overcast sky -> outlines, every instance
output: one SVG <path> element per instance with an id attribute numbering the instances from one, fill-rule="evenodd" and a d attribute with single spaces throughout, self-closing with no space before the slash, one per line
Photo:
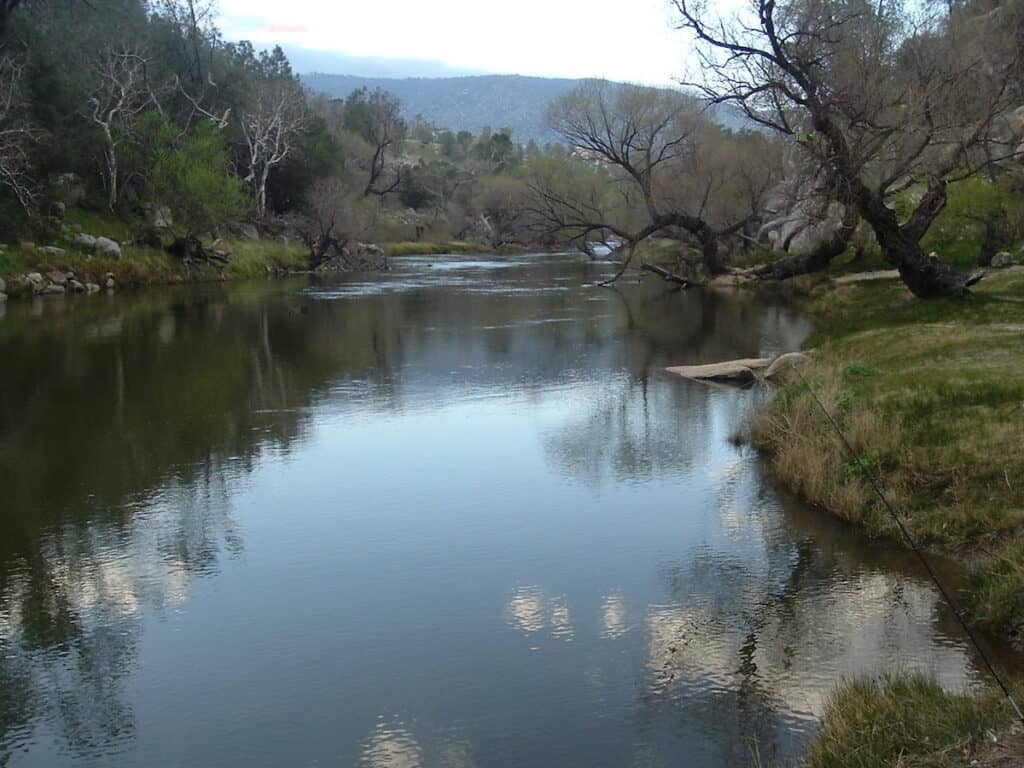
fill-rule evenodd
<path id="1" fill-rule="evenodd" d="M 315 0 L 220 0 L 220 26 L 228 39 L 251 39 L 259 48 L 275 44 L 356 55 L 442 62 L 455 70 L 560 77 L 598 77 L 651 84 L 668 84 L 685 73 L 686 37 L 673 29 L 670 0 L 431 0 L 345 0 L 330 2 Z"/>

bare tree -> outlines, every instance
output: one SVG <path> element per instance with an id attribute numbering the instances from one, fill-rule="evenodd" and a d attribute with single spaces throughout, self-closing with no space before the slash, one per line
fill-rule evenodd
<path id="1" fill-rule="evenodd" d="M 149 108 L 160 109 L 160 104 L 149 75 L 150 59 L 139 49 L 125 45 L 120 47 L 107 47 L 101 53 L 96 63 L 98 83 L 90 98 L 90 109 L 88 116 L 101 131 L 105 139 L 104 158 L 105 163 L 104 176 L 108 193 L 108 206 L 112 210 L 117 204 L 119 193 L 118 147 L 127 139 L 131 138 L 139 117 Z"/>
<path id="2" fill-rule="evenodd" d="M 996 130 L 998 120 L 1016 101 L 1015 78 L 1021 54 L 1015 40 L 1001 32 L 1012 4 L 1006 4 L 985 18 L 935 23 L 892 15 L 887 4 L 874 5 L 866 0 L 754 0 L 749 14 L 729 21 L 711 12 L 700 0 L 673 0 L 684 28 L 695 38 L 704 76 L 696 84 L 716 103 L 739 105 L 748 118 L 801 142 L 825 171 L 834 199 L 853 208 L 872 227 L 884 256 L 897 267 L 906 285 L 919 297 L 962 295 L 980 275 L 967 275 L 923 253 L 920 241 L 946 204 L 947 184 L 1014 156 L 1016 149 L 1001 145 Z M 893 204 L 897 193 L 917 188 L 922 190 L 910 212 L 901 219 Z"/>
<path id="3" fill-rule="evenodd" d="M 393 177 L 389 181 L 385 181 L 385 175 L 387 155 L 395 143 L 401 140 L 405 130 L 405 124 L 400 117 L 401 105 L 398 98 L 389 93 L 377 90 L 367 98 L 368 120 L 362 133 L 372 149 L 372 155 L 369 161 L 369 173 L 364 195 L 374 195 L 383 197 L 399 188 L 402 180 L 400 168 L 396 168 Z"/>
<path id="4" fill-rule="evenodd" d="M 721 252 L 722 239 L 741 231 L 758 213 L 759 203 L 773 174 L 764 136 L 748 138 L 759 146 L 760 154 L 749 153 L 748 162 L 737 162 L 741 146 L 704 115 L 699 101 L 685 93 L 590 81 L 553 103 L 548 120 L 581 157 L 606 169 L 617 191 L 610 198 L 590 188 L 584 197 L 542 179 L 533 183 L 537 198 L 534 214 L 578 242 L 612 233 L 623 245 L 629 262 L 641 240 L 658 234 L 694 242 L 700 248 L 704 267 L 712 276 L 727 271 Z"/>
<path id="5" fill-rule="evenodd" d="M 251 185 L 256 205 L 257 216 L 262 219 L 267 213 L 267 183 L 271 170 L 285 161 L 296 148 L 299 139 L 310 119 L 305 94 L 300 84 L 291 78 L 280 78 L 261 82 L 257 85 L 253 103 L 241 115 L 241 125 L 248 152 L 249 169 L 244 181 Z"/>
<path id="6" fill-rule="evenodd" d="M 0 59 L 0 183 L 14 194 L 23 208 L 30 211 L 35 199 L 35 184 L 30 172 L 29 146 L 39 137 L 39 131 L 35 129 L 23 118 L 21 87 L 24 65 L 8 55 Z"/>
<path id="7" fill-rule="evenodd" d="M 342 255 L 350 239 L 358 235 L 362 230 L 357 208 L 348 188 L 340 178 L 330 177 L 315 181 L 307 193 L 304 207 L 306 215 L 299 226 L 304 241 L 309 250 L 309 267 L 316 270 L 331 254 Z"/>

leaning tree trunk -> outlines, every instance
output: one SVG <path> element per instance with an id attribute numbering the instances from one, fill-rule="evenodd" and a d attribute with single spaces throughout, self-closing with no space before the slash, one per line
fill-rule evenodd
<path id="1" fill-rule="evenodd" d="M 874 231 L 884 258 L 898 269 L 902 281 L 916 297 L 924 299 L 943 297 L 963 297 L 970 286 L 981 279 L 982 273 L 967 274 L 933 256 L 924 253 L 917 238 L 908 229 L 908 225 L 900 226 L 893 211 L 883 206 L 884 212 L 871 211 L 871 217 L 865 216 Z"/>

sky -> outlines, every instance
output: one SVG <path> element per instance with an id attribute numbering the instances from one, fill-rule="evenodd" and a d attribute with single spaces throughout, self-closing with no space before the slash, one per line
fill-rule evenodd
<path id="1" fill-rule="evenodd" d="M 332 2 L 317 0 L 219 0 L 220 26 L 227 39 L 249 39 L 260 48 L 280 44 L 291 54 L 296 48 L 362 57 L 396 58 L 432 62 L 439 74 L 447 70 L 452 74 L 491 73 L 565 77 L 594 77 L 656 85 L 669 84 L 685 74 L 687 41 L 684 33 L 673 30 L 670 0 L 431 0 L 368 0 Z"/>

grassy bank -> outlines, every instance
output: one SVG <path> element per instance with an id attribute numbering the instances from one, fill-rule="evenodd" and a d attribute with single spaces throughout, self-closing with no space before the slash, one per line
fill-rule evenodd
<path id="1" fill-rule="evenodd" d="M 142 246 L 123 245 L 121 259 L 112 259 L 85 254 L 68 247 L 64 255 L 52 255 L 21 246 L 10 246 L 0 254 L 0 276 L 7 280 L 9 288 L 14 294 L 18 293 L 17 277 L 33 271 L 45 274 L 52 271 L 74 271 L 83 282 L 102 283 L 104 274 L 112 273 L 118 285 L 137 287 L 185 282 L 191 280 L 245 279 L 265 276 L 270 272 L 282 269 L 302 269 L 306 263 L 307 252 L 304 247 L 271 241 L 227 241 L 223 247 L 231 254 L 229 262 L 222 271 L 211 269 L 189 271 L 179 260 L 161 250 Z"/>
<path id="2" fill-rule="evenodd" d="M 494 250 L 479 243 L 472 242 L 456 241 L 434 243 L 426 242 L 392 242 L 383 244 L 382 248 L 389 257 L 420 255 L 432 255 L 449 254 L 464 255 L 490 253 Z"/>
<path id="3" fill-rule="evenodd" d="M 972 569 L 971 590 L 963 597 L 974 622 L 1019 644 L 1024 634 L 1024 297 L 1024 270 L 991 275 L 965 300 L 916 301 L 898 281 L 884 280 L 838 286 L 820 284 L 810 291 L 808 302 L 819 325 L 807 345 L 815 350 L 807 376 L 831 412 L 835 414 L 864 461 L 852 462 L 800 381 L 782 387 L 754 425 L 753 440 L 769 454 L 778 477 L 813 503 L 864 528 L 872 536 L 898 539 L 898 530 L 870 492 L 866 473 L 874 471 L 919 542 L 963 560 Z"/>
<path id="4" fill-rule="evenodd" d="M 946 768 L 973 766 L 980 768 L 1009 768 L 1020 765 L 1024 755 L 1024 735 L 1014 723 L 1005 699 L 992 690 L 974 695 L 948 692 L 931 679 L 915 674 L 902 674 L 875 680 L 856 680 L 845 683 L 833 695 L 819 733 L 805 761 L 809 768 Z"/>
<path id="5" fill-rule="evenodd" d="M 769 455 L 776 476 L 812 503 L 864 529 L 871 536 L 899 541 L 898 529 L 871 492 L 867 473 L 875 473 L 915 537 L 929 548 L 952 556 L 965 564 L 972 575 L 962 600 L 973 622 L 1016 645 L 1024 644 L 1024 269 L 991 273 L 966 300 L 918 301 L 896 279 L 837 284 L 822 276 L 798 280 L 794 293 L 816 319 L 816 330 L 804 345 L 813 352 L 804 373 L 864 460 L 853 462 L 802 382 L 795 378 L 779 388 L 752 428 L 752 440 Z M 1015 729 L 1006 702 L 994 693 L 956 695 L 923 678 L 904 674 L 878 681 L 849 681 L 836 692 L 806 763 L 817 768 L 872 768 L 886 766 L 1017 766 L 1024 760 L 1024 734 Z M 849 271 L 847 264 L 836 264 L 837 273 Z"/>

